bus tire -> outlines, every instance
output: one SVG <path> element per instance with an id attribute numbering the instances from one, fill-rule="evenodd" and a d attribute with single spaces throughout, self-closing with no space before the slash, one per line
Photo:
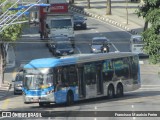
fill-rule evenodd
<path id="1" fill-rule="evenodd" d="M 118 84 L 117 86 L 116 93 L 116 97 L 122 97 L 124 93 L 123 92 L 123 88 L 122 84 Z"/>
<path id="2" fill-rule="evenodd" d="M 73 104 L 74 102 L 74 97 L 72 92 L 68 92 L 66 101 L 66 105 L 69 106 Z"/>
<path id="3" fill-rule="evenodd" d="M 114 97 L 114 88 L 111 84 L 110 86 L 109 84 L 108 91 L 107 93 L 109 94 L 107 94 L 109 99 L 110 99 Z"/>

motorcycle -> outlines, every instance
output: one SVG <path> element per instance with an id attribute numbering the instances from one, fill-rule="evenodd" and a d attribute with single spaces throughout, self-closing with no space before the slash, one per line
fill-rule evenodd
<path id="1" fill-rule="evenodd" d="M 102 53 L 108 53 L 109 51 L 109 46 L 105 47 L 102 48 Z"/>

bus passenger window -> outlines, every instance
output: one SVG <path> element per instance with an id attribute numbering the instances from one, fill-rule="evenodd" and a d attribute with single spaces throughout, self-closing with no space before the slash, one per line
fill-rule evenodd
<path id="1" fill-rule="evenodd" d="M 117 76 L 118 80 L 120 79 L 124 79 L 124 80 L 129 78 L 130 75 L 128 74 L 130 74 L 129 69 L 129 62 L 127 58 L 120 58 L 122 59 L 118 59 L 114 60 L 114 64 L 115 74 Z"/>
<path id="2" fill-rule="evenodd" d="M 113 72 L 113 68 L 112 61 L 111 60 L 107 60 L 103 62 L 102 72 L 103 78 L 103 79 L 105 82 L 108 81 L 112 80 L 114 71 Z"/>
<path id="3" fill-rule="evenodd" d="M 76 70 L 77 69 L 73 66 L 69 67 L 68 66 L 68 71 L 69 81 L 68 79 L 69 85 L 77 86 L 78 84 L 78 80 Z"/>
<path id="4" fill-rule="evenodd" d="M 63 84 L 67 84 L 65 83 L 68 81 L 68 77 L 67 74 L 68 76 L 67 72 L 67 68 L 63 68 L 61 80 Z"/>

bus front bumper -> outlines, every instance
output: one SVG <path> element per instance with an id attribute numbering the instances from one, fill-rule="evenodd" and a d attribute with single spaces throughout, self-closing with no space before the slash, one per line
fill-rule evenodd
<path id="1" fill-rule="evenodd" d="M 32 103 L 46 102 L 54 103 L 55 101 L 54 94 L 48 94 L 50 95 L 38 96 L 28 96 L 24 95 L 24 102 L 25 104 Z"/>

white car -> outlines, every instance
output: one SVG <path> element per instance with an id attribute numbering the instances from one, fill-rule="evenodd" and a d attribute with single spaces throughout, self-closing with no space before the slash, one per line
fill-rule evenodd
<path id="1" fill-rule="evenodd" d="M 110 44 L 109 41 L 110 43 L 109 39 L 108 39 L 105 37 L 94 37 L 92 40 L 91 45 L 90 43 L 91 47 L 91 52 L 94 53 L 100 53 L 101 51 L 101 49 L 104 43 L 109 45 Z"/>

